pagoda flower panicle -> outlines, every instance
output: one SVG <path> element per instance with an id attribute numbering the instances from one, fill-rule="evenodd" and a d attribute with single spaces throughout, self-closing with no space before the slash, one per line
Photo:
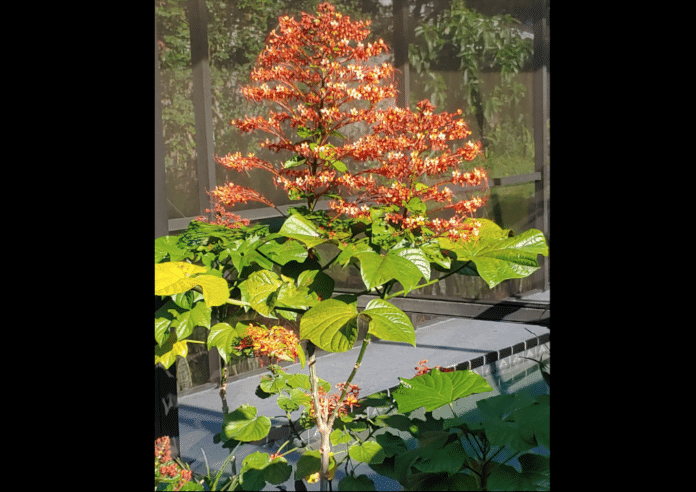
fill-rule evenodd
<path id="1" fill-rule="evenodd" d="M 181 467 L 178 463 L 172 460 L 171 453 L 171 445 L 169 436 L 163 436 L 155 440 L 155 486 L 158 483 L 175 483 L 173 490 L 177 491 L 181 489 L 186 483 L 192 479 L 192 471 Z"/>
<path id="2" fill-rule="evenodd" d="M 250 324 L 246 330 L 245 337 L 241 339 L 235 348 L 239 350 L 250 349 L 262 365 L 265 356 L 272 363 L 280 360 L 295 361 L 298 356 L 298 347 L 299 341 L 296 334 L 291 330 L 276 325 L 270 328 L 259 325 Z"/>
<path id="3" fill-rule="evenodd" d="M 271 152 L 291 154 L 271 161 L 235 152 L 216 159 L 223 167 L 240 172 L 261 169 L 271 174 L 270 182 L 286 191 L 290 200 L 304 200 L 312 212 L 320 200 L 327 200 L 329 212 L 335 217 L 368 218 L 370 206 L 396 206 L 399 210 L 390 219 L 395 227 L 407 230 L 428 227 L 437 234 L 466 240 L 476 236 L 464 220 L 486 203 L 480 196 L 461 200 L 460 188 L 487 189 L 487 177 L 483 168 L 465 169 L 481 152 L 481 142 L 467 141 L 472 132 L 462 117 L 462 111 L 436 113 L 434 104 L 427 100 L 418 101 L 415 109 L 395 107 L 393 103 L 396 96 L 395 69 L 391 64 L 374 58 L 389 51 L 383 40 L 368 41 L 370 21 L 355 21 L 337 12 L 329 3 L 321 3 L 315 16 L 304 12 L 299 19 L 284 15 L 268 37 L 251 73 L 251 83 L 241 88 L 241 94 L 253 103 L 263 102 L 271 106 L 266 116 L 247 116 L 230 122 L 242 133 L 260 131 L 268 136 L 260 145 Z M 232 227 L 238 226 L 234 215 L 221 211 L 241 202 L 253 201 L 273 205 L 258 192 L 228 183 L 211 191 L 213 221 Z M 456 217 L 445 225 L 419 216 L 405 206 L 415 197 L 428 204 L 428 213 L 449 209 Z M 367 130 L 354 138 L 356 125 Z"/>
<path id="4" fill-rule="evenodd" d="M 322 387 L 318 387 L 318 405 L 323 421 L 327 421 L 329 417 L 338 405 L 337 417 L 346 416 L 349 411 L 352 412 L 354 407 L 358 407 L 359 386 L 354 384 L 349 384 L 346 394 L 343 400 L 339 401 L 340 395 L 345 387 L 345 383 L 338 383 L 334 386 L 338 389 L 338 393 L 328 395 Z M 315 404 L 310 407 L 310 417 L 316 418 Z"/>

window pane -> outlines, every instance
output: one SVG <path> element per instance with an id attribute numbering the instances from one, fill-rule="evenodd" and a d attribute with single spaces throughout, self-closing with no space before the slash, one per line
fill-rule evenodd
<path id="1" fill-rule="evenodd" d="M 194 216 L 199 213 L 197 171 L 195 159 L 195 124 L 192 97 L 190 38 L 186 9 L 186 0 L 158 0 L 156 4 L 157 31 L 159 50 L 159 59 L 162 84 L 161 102 L 165 152 L 165 161 L 168 207 L 168 215 L 169 219 Z"/>

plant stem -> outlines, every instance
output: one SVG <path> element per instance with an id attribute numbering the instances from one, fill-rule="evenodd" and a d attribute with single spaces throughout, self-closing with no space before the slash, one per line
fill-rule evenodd
<path id="1" fill-rule="evenodd" d="M 372 334 L 367 333 L 362 343 L 360 351 L 358 357 L 351 373 L 346 381 L 342 391 L 339 398 L 339 403 L 342 402 L 348 392 L 349 386 L 357 372 L 357 371 L 360 366 L 366 350 L 370 343 Z M 340 405 L 337 405 L 334 409 L 329 419 L 330 426 L 332 426 L 338 413 Z"/>
<path id="2" fill-rule="evenodd" d="M 319 403 L 318 390 L 318 378 L 316 372 L 316 362 L 315 345 L 308 339 L 307 344 L 309 377 L 315 416 L 317 427 L 321 437 L 320 454 L 321 458 L 320 479 L 320 490 L 323 491 L 327 490 L 330 446 L 330 426 L 328 429 Z"/>
<path id="3" fill-rule="evenodd" d="M 448 272 L 439 278 L 433 279 L 423 284 L 417 286 L 418 289 L 431 285 L 445 279 L 450 276 L 458 272 L 468 266 L 471 262 L 471 259 L 464 264 L 455 270 Z M 383 298 L 387 300 L 397 296 L 401 296 L 405 295 L 405 289 L 392 294 L 388 295 Z"/>
<path id="4" fill-rule="evenodd" d="M 223 416 L 229 413 L 228 405 L 226 399 L 226 387 L 227 383 L 226 378 L 226 365 L 224 359 L 222 365 L 221 383 L 220 390 L 219 394 L 222 402 Z"/>

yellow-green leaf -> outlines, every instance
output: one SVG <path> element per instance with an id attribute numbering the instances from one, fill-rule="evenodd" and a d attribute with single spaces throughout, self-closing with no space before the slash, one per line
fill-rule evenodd
<path id="1" fill-rule="evenodd" d="M 155 265 L 155 295 L 169 296 L 185 292 L 197 286 L 201 287 L 207 307 L 223 305 L 229 297 L 229 289 L 225 279 L 211 275 L 200 275 L 194 278 L 191 275 L 207 272 L 207 268 L 185 262 L 168 262 Z"/>
<path id="2" fill-rule="evenodd" d="M 161 363 L 167 370 L 176 361 L 176 357 L 179 356 L 186 357 L 187 353 L 187 344 L 186 340 L 180 341 L 177 338 L 175 333 L 171 333 L 168 339 L 160 346 L 155 346 L 155 365 Z"/>

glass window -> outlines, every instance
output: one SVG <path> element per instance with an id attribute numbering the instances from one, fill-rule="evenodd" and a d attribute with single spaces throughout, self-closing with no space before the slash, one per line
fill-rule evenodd
<path id="1" fill-rule="evenodd" d="M 195 123 L 192 96 L 190 34 L 186 8 L 186 0 L 157 0 L 156 5 L 156 13 L 161 85 L 162 121 L 163 125 L 168 211 L 169 219 L 196 216 L 199 212 L 198 183 L 196 166 Z"/>

